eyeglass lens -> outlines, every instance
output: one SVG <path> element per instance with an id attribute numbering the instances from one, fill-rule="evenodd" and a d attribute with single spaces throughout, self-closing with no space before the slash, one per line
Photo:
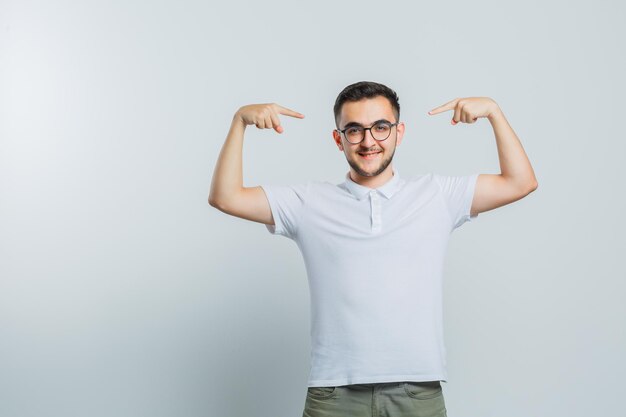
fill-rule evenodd
<path id="1" fill-rule="evenodd" d="M 349 128 L 345 131 L 345 135 L 348 141 L 355 144 L 360 142 L 364 139 L 365 135 L 365 130 L 370 130 L 371 134 L 373 138 L 379 141 L 385 140 L 389 137 L 391 130 L 391 124 L 384 122 L 380 122 L 367 129 L 363 127 L 359 126 L 353 126 Z"/>

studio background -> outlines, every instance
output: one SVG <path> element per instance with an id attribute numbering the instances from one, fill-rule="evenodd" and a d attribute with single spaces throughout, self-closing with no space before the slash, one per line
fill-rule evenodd
<path id="1" fill-rule="evenodd" d="M 406 134 L 392 161 L 404 177 L 430 172 L 452 175 L 500 172 L 495 140 L 488 120 L 451 126 L 451 112 L 429 117 L 427 111 L 456 97 L 489 96 L 497 102 L 520 139 L 538 177 L 539 189 L 517 202 L 482 214 L 453 233 L 444 274 L 444 317 L 449 379 L 443 387 L 449 417 L 613 415 L 620 408 L 626 368 L 624 233 L 624 77 L 624 4 L 616 1 L 444 2 L 250 2 L 223 3 L 183 1 L 2 1 L 0 9 L 0 417 L 301 416 L 309 364 L 309 292 L 303 261 L 296 244 L 282 236 L 271 236 L 264 225 L 226 215 L 207 204 L 213 170 L 235 111 L 245 103 L 276 102 L 307 115 L 303 120 L 283 118 L 284 134 L 248 127 L 244 145 L 244 185 L 289 184 L 312 180 L 342 183 L 349 164 L 332 141 L 332 104 L 343 87 L 357 81 L 373 79 L 398 91 Z"/>

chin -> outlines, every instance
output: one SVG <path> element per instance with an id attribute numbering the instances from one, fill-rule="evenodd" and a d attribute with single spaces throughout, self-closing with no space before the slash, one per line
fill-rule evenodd
<path id="1" fill-rule="evenodd" d="M 380 166 L 375 169 L 374 169 L 367 171 L 363 171 L 365 174 L 365 176 L 373 176 L 378 175 L 382 172 L 378 172 L 380 171 Z"/>
<path id="2" fill-rule="evenodd" d="M 384 169 L 381 170 L 381 169 L 383 165 L 382 163 L 376 167 L 375 168 L 371 168 L 371 167 L 367 169 L 355 163 L 356 164 L 351 164 L 351 165 L 355 172 L 361 176 L 366 177 L 373 177 L 381 174 Z"/>
<path id="3" fill-rule="evenodd" d="M 358 155 L 357 155 L 355 159 L 351 159 L 346 155 L 347 162 L 358 175 L 365 177 L 373 177 L 381 174 L 384 170 L 388 168 L 391 163 L 393 159 L 393 152 L 389 160 L 381 160 L 376 167 L 367 166 L 367 161 L 360 161 Z M 384 152 L 382 156 L 384 157 L 386 152 Z"/>

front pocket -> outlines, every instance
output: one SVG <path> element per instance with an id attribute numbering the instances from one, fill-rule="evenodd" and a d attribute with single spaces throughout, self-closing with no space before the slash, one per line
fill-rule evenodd
<path id="1" fill-rule="evenodd" d="M 314 398 L 320 399 L 324 399 L 333 397 L 336 391 L 337 386 L 329 386 L 325 387 L 307 387 L 307 394 Z"/>
<path id="2" fill-rule="evenodd" d="M 410 381 L 412 382 L 405 382 L 404 385 L 405 392 L 412 398 L 421 399 L 430 399 L 435 398 L 442 395 L 442 390 L 441 386 L 440 381 L 424 381 L 416 382 Z"/>

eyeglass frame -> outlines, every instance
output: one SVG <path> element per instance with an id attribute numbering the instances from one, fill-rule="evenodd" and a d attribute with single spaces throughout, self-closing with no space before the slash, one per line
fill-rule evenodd
<path id="1" fill-rule="evenodd" d="M 367 128 L 359 124 L 351 124 L 347 127 L 342 130 L 336 128 L 335 130 L 343 134 L 347 142 L 354 145 L 359 144 L 365 139 L 365 133 L 368 129 L 370 132 L 370 134 L 374 140 L 379 141 L 385 141 L 390 137 L 391 133 L 391 129 L 399 124 L 399 122 L 391 123 L 385 120 L 376 121 L 373 125 Z M 376 139 L 372 133 L 371 128 L 381 123 L 389 125 L 390 127 L 389 135 L 384 139 Z M 345 131 L 353 127 L 361 127 L 363 130 L 362 135 L 362 139 L 358 142 L 354 143 L 349 141 L 345 133 Z"/>

